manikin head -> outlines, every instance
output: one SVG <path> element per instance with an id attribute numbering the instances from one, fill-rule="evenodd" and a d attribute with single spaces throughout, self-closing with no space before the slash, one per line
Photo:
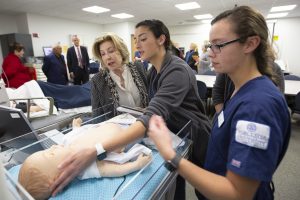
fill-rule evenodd
<path id="1" fill-rule="evenodd" d="M 94 146 L 96 143 L 100 143 L 109 140 L 118 136 L 121 132 L 121 127 L 117 124 L 109 123 L 105 123 L 107 124 L 100 125 L 94 128 L 87 129 L 85 133 L 80 135 L 70 142 L 69 146 L 55 145 L 48 149 L 41 151 L 35 153 L 26 158 L 20 170 L 18 180 L 21 185 L 37 200 L 42 199 L 47 199 L 51 194 L 50 186 L 54 180 L 58 177 L 59 173 L 57 166 L 74 151 L 78 148 Z M 119 152 L 123 150 L 118 149 L 114 152 Z"/>
<path id="2" fill-rule="evenodd" d="M 53 145 L 51 148 L 41 151 L 35 153 L 31 155 L 26 159 L 21 168 L 19 174 L 19 181 L 22 186 L 36 199 L 47 199 L 51 194 L 50 186 L 55 179 L 59 173 L 57 167 L 63 160 L 65 158 L 71 153 L 71 149 L 58 145 Z"/>

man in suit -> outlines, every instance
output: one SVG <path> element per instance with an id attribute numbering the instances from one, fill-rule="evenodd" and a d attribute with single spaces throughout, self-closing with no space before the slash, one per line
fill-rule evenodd
<path id="1" fill-rule="evenodd" d="M 54 84 L 67 85 L 68 83 L 67 69 L 66 66 L 65 62 L 64 57 L 62 54 L 62 47 L 58 44 L 53 47 L 52 53 L 47 56 L 44 57 L 44 63 L 42 67 L 42 69 L 47 78 L 47 82 L 54 83 Z"/>
<path id="2" fill-rule="evenodd" d="M 86 47 L 80 46 L 80 40 L 76 35 L 72 37 L 72 41 L 74 45 L 73 47 L 68 48 L 67 55 L 67 62 L 70 74 L 70 77 L 74 79 L 74 84 L 76 85 L 80 85 L 86 83 L 89 79 L 89 58 L 88 53 Z"/>

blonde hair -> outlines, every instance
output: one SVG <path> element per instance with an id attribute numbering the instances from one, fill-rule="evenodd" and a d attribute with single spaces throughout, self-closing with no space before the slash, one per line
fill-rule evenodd
<path id="1" fill-rule="evenodd" d="M 190 46 L 194 51 L 197 51 L 197 47 L 198 47 L 196 43 L 191 43 Z"/>
<path id="2" fill-rule="evenodd" d="M 39 169 L 35 167 L 31 164 L 30 157 L 28 157 L 23 164 L 19 172 L 18 181 L 34 199 L 38 200 L 42 200 L 47 199 L 50 197 L 51 193 L 50 186 L 51 182 L 50 181 L 50 177 L 46 174 L 42 173 Z"/>
<path id="3" fill-rule="evenodd" d="M 108 33 L 98 38 L 97 37 L 93 45 L 92 52 L 93 50 L 93 54 L 103 65 L 103 61 L 100 52 L 100 45 L 105 42 L 108 41 L 109 41 L 113 43 L 116 49 L 120 54 L 122 58 L 123 64 L 128 64 L 129 60 L 129 52 L 127 47 L 123 40 L 120 37 L 113 33 Z"/>

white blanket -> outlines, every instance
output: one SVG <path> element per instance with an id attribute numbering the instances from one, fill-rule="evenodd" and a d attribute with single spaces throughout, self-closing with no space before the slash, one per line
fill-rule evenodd
<path id="1" fill-rule="evenodd" d="M 69 145 L 76 138 L 81 135 L 85 134 L 88 129 L 92 128 L 101 124 L 108 123 L 118 123 L 124 128 L 136 121 L 136 118 L 129 114 L 123 114 L 115 117 L 107 121 L 103 122 L 99 124 L 89 124 L 76 128 L 72 128 L 74 129 L 70 132 L 64 135 L 63 141 L 63 145 Z M 108 152 L 107 157 L 103 160 L 115 162 L 116 163 L 123 164 L 130 161 L 135 159 L 142 153 L 146 155 L 150 155 L 152 152 L 152 150 L 143 145 L 139 144 L 136 144 L 130 148 L 127 152 L 115 153 L 117 152 Z M 82 172 L 78 177 L 80 179 L 97 178 L 101 177 L 101 174 L 100 174 L 95 161 Z"/>
<path id="2" fill-rule="evenodd" d="M 9 99 L 28 98 L 41 98 L 45 97 L 40 87 L 36 81 L 32 80 L 23 84 L 23 85 L 16 89 L 7 88 L 7 94 L 8 92 Z M 46 116 L 48 115 L 50 106 L 49 101 L 48 99 L 33 99 L 32 102 L 34 103 L 43 109 L 43 110 L 38 112 L 34 112 L 30 113 L 30 116 L 33 117 L 39 117 Z M 57 114 L 57 111 L 56 107 L 53 107 L 53 114 Z M 22 101 L 25 102 L 27 101 Z"/>

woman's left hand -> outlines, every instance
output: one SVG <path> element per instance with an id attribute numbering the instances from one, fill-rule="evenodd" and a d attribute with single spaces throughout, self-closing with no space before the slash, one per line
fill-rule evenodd
<path id="1" fill-rule="evenodd" d="M 58 168 L 60 172 L 57 178 L 51 186 L 52 196 L 57 196 L 55 195 L 59 192 L 77 176 L 84 170 L 94 161 L 95 161 L 97 154 L 96 149 L 97 148 L 94 147 L 90 148 L 83 148 L 73 153 L 58 166 Z"/>

